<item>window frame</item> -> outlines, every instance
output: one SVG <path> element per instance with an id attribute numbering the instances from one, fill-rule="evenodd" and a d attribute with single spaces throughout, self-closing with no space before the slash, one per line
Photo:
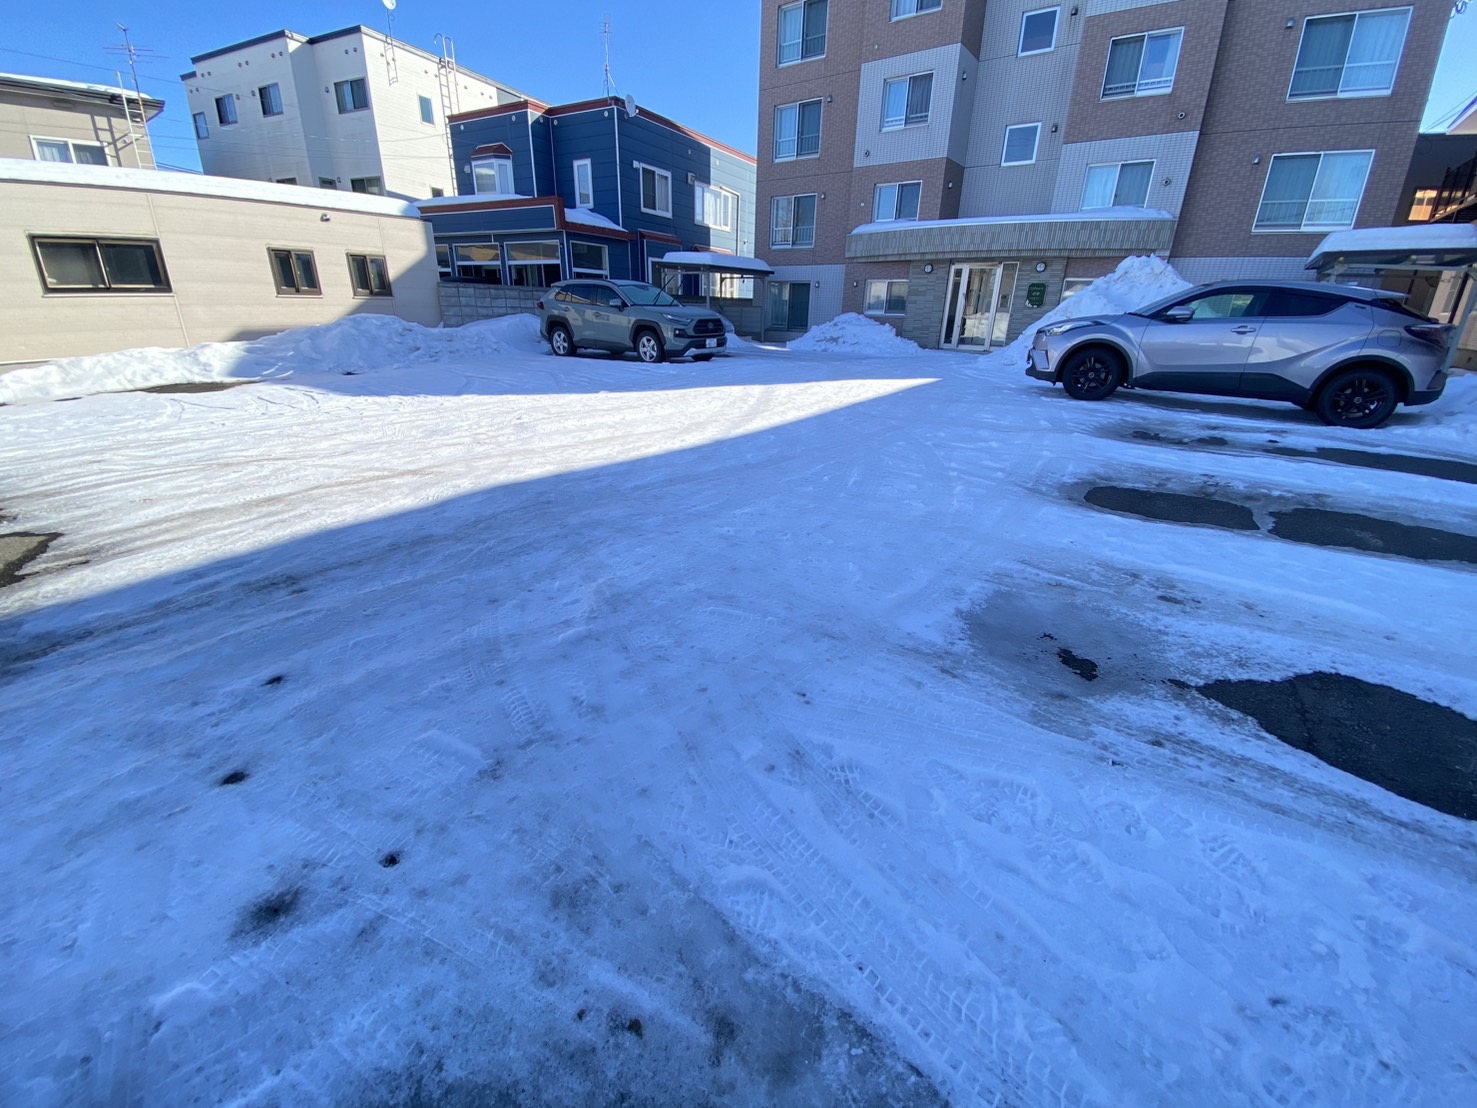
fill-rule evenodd
<path id="1" fill-rule="evenodd" d="M 776 68 L 799 64 L 826 57 L 829 41 L 829 0 L 795 0 L 795 2 L 781 5 L 778 9 L 776 27 Z M 826 25 L 821 37 L 819 53 L 805 54 L 806 37 L 805 32 L 805 19 L 806 9 L 816 4 L 826 4 Z M 784 53 L 783 25 L 786 13 L 797 9 L 801 11 L 800 22 L 800 36 L 798 40 L 798 55 L 786 61 Z"/>
<path id="2" fill-rule="evenodd" d="M 815 242 L 815 233 L 819 218 L 819 193 L 810 193 L 771 196 L 771 249 L 813 249 Z M 809 242 L 796 244 L 795 239 L 795 201 L 807 198 L 813 199 L 814 220 L 811 225 L 811 238 Z M 790 219 L 787 227 L 788 239 L 784 242 L 775 242 L 775 235 L 778 228 L 774 217 L 776 203 L 782 200 L 790 200 Z"/>
<path id="3" fill-rule="evenodd" d="M 917 222 L 921 213 L 921 205 L 922 179 L 917 180 L 890 182 L 881 182 L 875 185 L 872 216 L 872 222 Z M 900 214 L 903 202 L 903 189 L 907 186 L 917 186 L 917 204 L 911 217 Z M 879 206 L 882 190 L 890 188 L 895 189 L 892 216 L 885 217 L 879 214 Z"/>
<path id="4" fill-rule="evenodd" d="M 583 240 L 569 239 L 569 267 L 570 279 L 590 279 L 609 280 L 609 250 L 607 245 Z M 604 267 L 599 270 L 576 266 L 575 261 L 574 249 L 576 245 L 587 248 L 599 250 L 604 258 Z"/>
<path id="5" fill-rule="evenodd" d="M 332 86 L 337 108 L 340 115 L 369 110 L 370 106 L 367 79 L 366 75 L 333 82 Z M 346 106 L 346 99 L 343 90 L 353 93 L 355 84 L 359 86 L 363 94 L 363 104 Z"/>
<path id="6" fill-rule="evenodd" d="M 909 278 L 883 278 L 867 280 L 863 292 L 863 315 L 871 317 L 901 317 L 906 316 Z M 902 309 L 898 311 L 888 311 L 889 304 L 894 300 L 892 288 L 895 284 L 904 286 L 902 297 Z M 873 286 L 884 285 L 882 297 L 882 310 L 872 311 L 868 306 L 872 300 Z"/>
<path id="7" fill-rule="evenodd" d="M 1106 210 L 1117 207 L 1140 207 L 1147 208 L 1149 192 L 1152 188 L 1157 165 L 1157 158 L 1144 159 L 1138 158 L 1111 163 L 1090 163 L 1086 168 L 1083 187 L 1083 201 L 1085 202 L 1088 185 L 1088 178 L 1094 168 L 1106 168 L 1111 166 L 1115 168 L 1114 189 L 1114 200 L 1121 177 L 1121 171 L 1124 166 L 1146 164 L 1150 166 L 1143 204 L 1135 205 L 1126 205 L 1112 204 L 1090 208 L 1086 207 L 1079 207 L 1079 211 L 1085 212 Z"/>
<path id="8" fill-rule="evenodd" d="M 943 0 L 891 0 L 889 8 L 890 12 L 889 23 L 941 10 L 943 5 Z M 900 4 L 913 3 L 913 10 L 908 12 L 899 12 Z M 930 7 L 920 7 L 920 3 L 930 2 Z"/>
<path id="9" fill-rule="evenodd" d="M 1351 229 L 1355 226 L 1373 168 L 1373 163 L 1377 152 L 1373 149 L 1358 150 L 1337 150 L 1281 152 L 1271 155 L 1258 202 L 1252 230 L 1253 234 L 1325 234 L 1335 231 Z M 1271 180 L 1273 168 L 1278 158 L 1318 156 L 1319 162 L 1310 189 L 1308 203 L 1312 201 L 1312 192 L 1317 186 L 1317 174 L 1321 171 L 1324 157 L 1331 154 L 1354 154 L 1367 155 L 1368 159 L 1358 197 L 1355 201 L 1352 215 L 1348 224 L 1308 224 L 1305 209 L 1304 218 L 1298 227 L 1259 227 L 1262 206 L 1266 203 L 1267 187 Z"/>
<path id="10" fill-rule="evenodd" d="M 108 294 L 133 295 L 172 295 L 173 291 L 159 239 L 123 236 L 100 236 L 57 234 L 29 234 L 28 239 L 43 295 L 85 295 Z M 49 243 L 68 244 L 89 244 L 93 246 L 100 273 L 106 283 L 102 286 L 53 285 L 47 275 L 41 247 Z M 145 286 L 112 283 L 103 251 L 103 246 L 151 247 L 160 277 L 161 284 Z"/>
<path id="11" fill-rule="evenodd" d="M 1183 45 L 1185 27 L 1181 26 L 1116 36 L 1110 39 L 1100 90 L 1100 101 L 1124 100 L 1147 96 L 1167 95 L 1172 93 L 1178 76 L 1178 64 Z M 1167 85 L 1148 89 L 1141 89 L 1144 58 L 1150 38 L 1174 34 L 1177 38 L 1174 54 L 1173 70 L 1169 76 Z M 1134 89 L 1128 92 L 1108 94 L 1108 74 L 1111 67 L 1114 44 L 1142 38 L 1143 42 Z"/>
<path id="12" fill-rule="evenodd" d="M 1060 29 L 1060 5 L 1055 5 L 1022 12 L 1017 41 L 1017 57 L 1030 57 L 1050 52 L 1055 49 Z M 1042 49 L 1024 50 L 1024 40 L 1026 28 L 1026 22 L 1030 17 L 1044 14 L 1051 11 L 1054 17 L 1050 45 Z"/>
<path id="13" fill-rule="evenodd" d="M 593 160 L 588 158 L 573 159 L 572 168 L 576 209 L 593 209 L 594 203 L 593 176 Z M 581 166 L 586 172 L 586 192 L 589 199 L 585 199 L 581 191 L 580 174 Z"/>
<path id="14" fill-rule="evenodd" d="M 697 225 L 720 231 L 730 232 L 734 230 L 736 209 L 738 204 L 739 194 L 733 190 L 696 180 L 693 185 L 694 191 L 694 220 Z M 708 222 L 706 216 L 706 193 L 712 193 L 722 198 L 721 211 L 724 217 L 724 222 Z"/>
<path id="15" fill-rule="evenodd" d="M 382 174 L 350 179 L 350 191 L 364 195 L 385 196 Z M 363 189 L 354 187 L 356 183 L 364 183 Z M 375 188 L 370 187 L 370 182 L 376 182 Z"/>
<path id="16" fill-rule="evenodd" d="M 556 240 L 517 240 L 501 242 L 500 256 L 507 275 L 507 284 L 511 287 L 546 288 L 558 281 L 564 279 L 564 255 L 560 242 Z M 535 261 L 513 261 L 509 255 L 514 248 L 534 245 L 554 247 L 554 258 Z M 559 275 L 546 284 L 522 284 L 514 278 L 516 273 L 535 268 L 543 269 L 552 266 L 559 268 Z"/>
<path id="17" fill-rule="evenodd" d="M 214 98 L 218 125 L 223 127 L 238 125 L 239 117 L 234 94 L 228 93 Z M 228 106 L 231 118 L 227 121 L 224 110 Z"/>
<path id="18" fill-rule="evenodd" d="M 1285 100 L 1289 103 L 1324 100 L 1368 98 L 1392 95 L 1404 56 L 1404 49 L 1409 40 L 1410 24 L 1414 17 L 1414 5 L 1368 9 L 1305 16 L 1300 31 L 1298 46 Z M 1349 47 L 1353 46 L 1353 34 L 1357 32 L 1359 18 L 1366 15 L 1384 14 L 1402 11 L 1406 14 L 1406 22 L 1399 50 L 1396 54 L 1389 87 L 1382 91 L 1367 91 L 1320 93 L 1293 95 L 1293 84 L 1297 81 L 1298 70 L 1297 61 L 1301 56 L 1309 23 L 1353 17 L 1355 22 L 1350 37 Z M 1342 85 L 1348 65 L 1348 47 L 1340 67 L 1339 85 Z"/>
<path id="19" fill-rule="evenodd" d="M 421 122 L 426 125 L 436 126 L 435 106 L 431 98 L 423 95 L 417 94 Z"/>
<path id="20" fill-rule="evenodd" d="M 1022 124 L 1007 125 L 1003 139 L 1000 164 L 1003 167 L 1008 167 L 1037 164 L 1042 122 Z M 1006 155 L 1009 148 L 1011 132 L 1028 129 L 1034 129 L 1034 134 L 1030 158 L 1025 160 L 1007 161 Z"/>
<path id="21" fill-rule="evenodd" d="M 768 302 L 766 308 L 769 328 L 785 330 L 807 330 L 810 325 L 811 289 L 812 283 L 808 281 L 787 280 L 789 281 L 772 281 L 767 283 Z M 792 290 L 796 286 L 806 287 L 806 318 L 800 327 L 793 326 L 792 313 L 794 299 Z M 785 318 L 782 322 L 775 319 L 776 298 L 782 299 L 785 307 Z"/>
<path id="22" fill-rule="evenodd" d="M 267 249 L 271 271 L 278 296 L 323 296 L 322 282 L 316 266 L 316 258 L 313 250 L 287 247 L 269 247 Z M 308 258 L 316 288 L 301 288 L 299 265 L 302 257 Z M 278 255 L 285 255 L 289 259 L 294 278 L 294 287 L 288 288 L 282 283 Z"/>
<path id="23" fill-rule="evenodd" d="M 930 70 L 884 79 L 882 90 L 882 119 L 880 131 L 884 132 L 900 130 L 911 127 L 928 126 L 931 121 L 932 95 L 934 71 Z M 927 111 L 922 119 L 910 122 L 907 107 L 912 98 L 912 82 L 923 77 L 929 78 L 929 103 Z M 902 82 L 906 83 L 902 122 L 889 124 L 887 114 L 888 88 Z"/>
<path id="24" fill-rule="evenodd" d="M 501 244 L 493 241 L 465 242 L 447 244 L 449 248 L 450 273 L 453 281 L 493 285 L 504 287 L 508 285 L 508 276 L 505 269 L 505 260 Z M 463 260 L 458 252 L 467 247 L 490 249 L 497 253 L 496 262 L 486 261 Z M 469 268 L 485 269 L 496 265 L 497 281 L 482 280 L 474 277 L 462 277 L 462 269 Z"/>
<path id="25" fill-rule="evenodd" d="M 778 163 L 819 157 L 824 125 L 824 113 L 823 98 L 814 97 L 805 100 L 776 105 L 774 110 L 773 161 Z M 815 134 L 815 148 L 813 152 L 805 153 L 800 152 L 802 136 L 800 126 L 802 119 L 802 109 L 812 104 L 816 106 L 817 128 Z M 794 137 L 790 141 L 794 142 L 794 152 L 789 154 L 780 153 L 781 115 L 788 111 L 793 111 L 795 119 Z"/>
<path id="26" fill-rule="evenodd" d="M 268 118 L 285 115 L 279 82 L 271 82 L 257 88 L 257 97 L 262 117 Z M 271 98 L 275 107 L 274 111 L 267 111 L 267 98 L 266 94 L 268 90 L 274 90 Z"/>
<path id="27" fill-rule="evenodd" d="M 350 251 L 346 255 L 350 276 L 350 284 L 353 296 L 357 299 L 393 297 L 392 285 L 390 281 L 388 263 L 384 255 Z M 374 289 L 375 279 L 372 263 L 378 261 L 383 271 L 383 289 Z M 366 279 L 362 286 L 355 268 L 355 261 L 363 261 Z"/>
<path id="28" fill-rule="evenodd" d="M 318 185 L 319 189 L 338 191 L 338 181 L 334 178 L 318 177 Z"/>
<path id="29" fill-rule="evenodd" d="M 192 112 L 192 119 L 194 126 L 196 140 L 205 139 L 209 137 L 209 128 L 207 115 L 203 112 Z"/>
<path id="30" fill-rule="evenodd" d="M 639 208 L 642 213 L 670 219 L 672 215 L 672 175 L 670 171 L 642 162 L 636 162 L 635 166 L 638 170 L 639 183 L 638 196 Z M 665 210 L 647 207 L 644 183 L 647 171 L 653 174 L 654 186 L 653 190 L 655 203 L 660 201 L 659 179 L 665 177 L 667 184 L 667 206 Z"/>
<path id="31" fill-rule="evenodd" d="M 517 196 L 514 175 L 514 161 L 511 155 L 485 155 L 470 159 L 470 168 L 474 190 L 473 195 L 496 196 Z M 502 176 L 501 167 L 506 165 L 508 191 L 485 192 L 479 186 L 478 168 L 491 165 L 493 169 L 494 183 L 500 182 Z"/>
<path id="32" fill-rule="evenodd" d="M 34 159 L 39 162 L 52 162 L 52 164 L 111 165 L 107 157 L 107 147 L 102 143 L 39 135 L 28 135 Z M 63 162 L 54 162 L 50 159 L 40 158 L 39 143 L 57 144 L 64 147 L 68 158 Z M 97 150 L 102 153 L 103 162 L 87 162 L 79 160 L 76 152 L 78 147 Z"/>

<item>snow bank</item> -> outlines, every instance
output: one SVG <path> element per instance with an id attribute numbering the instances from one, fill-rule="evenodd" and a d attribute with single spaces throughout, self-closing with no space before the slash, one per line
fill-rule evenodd
<path id="1" fill-rule="evenodd" d="M 482 361 L 501 354 L 536 352 L 542 347 L 536 318 L 527 313 L 450 328 L 431 328 L 388 315 L 358 315 L 321 326 L 289 330 L 259 340 L 202 344 L 188 349 L 147 348 L 65 359 L 0 375 L 0 403 L 23 403 L 192 382 L 255 380 L 289 376 L 310 381 L 314 376 L 354 374 L 429 361 Z"/>
<path id="2" fill-rule="evenodd" d="M 1191 286 L 1164 259 L 1154 256 L 1137 256 L 1124 259 L 1113 272 L 1099 279 L 1050 311 L 1003 350 L 1007 363 L 1014 366 L 1022 362 L 1037 329 L 1061 320 L 1123 314 Z"/>
<path id="3" fill-rule="evenodd" d="M 845 353 L 878 356 L 900 356 L 920 353 L 920 346 L 897 335 L 891 327 L 855 313 L 846 313 L 812 329 L 804 335 L 788 343 L 788 348 L 793 351 L 819 353 Z"/>

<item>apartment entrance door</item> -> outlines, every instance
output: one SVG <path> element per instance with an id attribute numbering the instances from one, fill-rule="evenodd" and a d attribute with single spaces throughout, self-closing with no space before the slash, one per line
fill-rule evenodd
<path id="1" fill-rule="evenodd" d="M 940 345 L 950 349 L 986 351 L 990 348 L 995 332 L 995 313 L 1003 267 L 997 263 L 986 264 L 965 263 L 952 266 Z"/>

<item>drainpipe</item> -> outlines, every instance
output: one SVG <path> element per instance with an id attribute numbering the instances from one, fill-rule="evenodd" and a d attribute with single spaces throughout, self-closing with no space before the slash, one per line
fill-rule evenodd
<path id="1" fill-rule="evenodd" d="M 614 124 L 615 158 L 617 193 L 617 225 L 624 230 L 624 208 L 621 182 L 622 178 L 623 163 L 620 150 L 619 118 L 620 108 L 617 104 L 610 103 Z M 639 253 L 639 239 L 633 239 L 635 250 Z M 629 253 L 632 248 L 628 246 L 628 262 L 632 260 Z M 593 186 L 593 169 L 592 171 L 592 188 Z"/>

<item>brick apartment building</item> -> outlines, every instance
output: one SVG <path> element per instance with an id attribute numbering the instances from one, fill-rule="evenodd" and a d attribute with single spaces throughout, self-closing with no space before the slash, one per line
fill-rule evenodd
<path id="1" fill-rule="evenodd" d="M 797 333 L 849 310 L 882 318 L 922 346 L 981 350 L 1010 340 L 1072 292 L 1135 253 L 1168 256 L 1188 280 L 1305 278 L 1304 263 L 1327 231 L 1397 223 L 1402 189 L 1451 9 L 1444 1 L 1290 0 L 1087 0 L 1051 5 L 1029 0 L 767 0 L 762 12 L 757 248 L 775 269 L 767 308 L 771 334 Z"/>

